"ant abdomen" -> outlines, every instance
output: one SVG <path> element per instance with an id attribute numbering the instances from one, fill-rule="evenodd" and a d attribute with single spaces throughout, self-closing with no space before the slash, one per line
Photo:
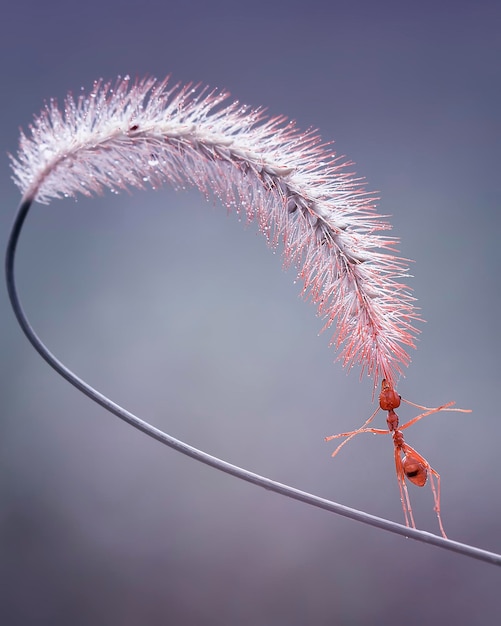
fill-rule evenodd
<path id="1" fill-rule="evenodd" d="M 416 459 L 411 456 L 407 455 L 402 459 L 402 464 L 405 475 L 410 482 L 417 486 L 421 487 L 425 485 L 427 480 L 428 475 L 427 468 L 420 462 Z"/>

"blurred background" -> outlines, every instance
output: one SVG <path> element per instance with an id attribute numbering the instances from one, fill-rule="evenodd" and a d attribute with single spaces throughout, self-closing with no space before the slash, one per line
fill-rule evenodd
<path id="1" fill-rule="evenodd" d="M 500 436 L 500 217 L 501 5 L 496 1 L 463 2 L 323 1 L 255 2 L 142 0 L 20 1 L 3 6 L 0 28 L 1 115 L 0 120 L 0 244 L 4 250 L 19 195 L 11 179 L 7 153 L 16 153 L 20 126 L 26 128 L 48 99 L 90 88 L 94 79 L 151 75 L 229 89 L 236 100 L 296 119 L 300 128 L 314 127 L 357 165 L 355 169 L 381 197 L 379 212 L 389 215 L 403 256 L 413 260 L 411 284 L 426 320 L 412 362 L 397 388 L 404 397 L 432 407 L 453 399 L 473 414 L 439 413 L 415 425 L 405 437 L 442 475 L 442 517 L 450 538 L 500 553 L 501 481 L 498 466 Z M 15 322 L 3 285 L 1 292 L 1 435 L 0 440 L 1 622 L 9 626 L 188 624 L 260 626 L 402 624 L 499 624 L 500 569 L 316 510 L 216 472 L 154 442 L 96 406 L 53 372 L 30 346 Z M 177 193 L 167 189 L 33 206 L 20 242 L 17 270 L 21 298 L 34 327 L 47 344 L 75 372 L 117 402 L 172 435 L 252 471 L 382 517 L 403 522 L 390 437 L 358 436 L 333 460 L 324 436 L 358 427 L 374 410 L 371 379 L 342 369 L 312 305 L 301 301 L 294 271 L 282 272 L 280 253 L 273 254 L 255 227 L 245 228 L 221 206 L 192 191 Z M 430 488 L 409 488 L 417 526 L 438 534 Z M 399 412 L 402 422 L 417 414 L 405 405 Z M 386 427 L 382 413 L 376 426 Z"/>

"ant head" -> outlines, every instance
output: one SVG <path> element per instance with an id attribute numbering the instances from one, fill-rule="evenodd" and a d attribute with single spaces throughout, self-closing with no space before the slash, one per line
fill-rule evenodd
<path id="1" fill-rule="evenodd" d="M 421 487 L 426 484 L 428 474 L 427 467 L 420 461 L 410 453 L 407 453 L 402 460 L 402 465 L 405 475 L 409 481 L 417 486 Z"/>
<path id="2" fill-rule="evenodd" d="M 401 402 L 401 398 L 399 394 L 395 391 L 389 382 L 383 378 L 381 392 L 379 398 L 379 404 L 381 409 L 385 411 L 389 411 L 399 407 Z"/>

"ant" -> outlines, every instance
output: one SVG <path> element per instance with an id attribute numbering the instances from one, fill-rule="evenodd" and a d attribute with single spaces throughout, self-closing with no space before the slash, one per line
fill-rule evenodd
<path id="1" fill-rule="evenodd" d="M 430 408 L 419 405 L 404 399 L 395 391 L 388 380 L 383 379 L 379 401 L 379 406 L 359 429 L 341 434 L 325 437 L 325 442 L 342 437 L 348 437 L 336 449 L 332 454 L 334 458 L 344 445 L 357 435 L 361 433 L 387 434 L 391 433 L 393 438 L 396 471 L 400 492 L 400 497 L 404 513 L 406 526 L 416 528 L 406 483 L 405 477 L 412 483 L 420 487 L 424 486 L 429 478 L 434 500 L 434 509 L 437 515 L 439 527 L 443 537 L 447 538 L 442 522 L 440 507 L 440 475 L 431 466 L 423 456 L 405 442 L 402 431 L 428 415 L 442 411 L 472 412 L 468 409 L 450 408 L 454 405 L 453 401 L 436 408 Z M 403 425 L 399 427 L 399 419 L 394 410 L 400 406 L 401 401 L 425 411 Z M 387 421 L 388 430 L 377 429 L 368 427 L 380 409 L 388 412 Z"/>

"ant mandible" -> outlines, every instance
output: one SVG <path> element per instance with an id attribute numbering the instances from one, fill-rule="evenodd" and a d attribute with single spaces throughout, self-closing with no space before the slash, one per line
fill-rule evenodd
<path id="1" fill-rule="evenodd" d="M 352 438 L 361 433 L 387 434 L 391 433 L 393 439 L 396 471 L 400 492 L 400 497 L 404 513 L 405 522 L 408 527 L 416 528 L 405 478 L 414 484 L 420 487 L 424 486 L 429 478 L 434 500 L 434 509 L 437 515 L 439 527 L 443 537 L 447 538 L 442 523 L 440 505 L 440 475 L 431 466 L 423 456 L 405 442 L 402 431 L 406 429 L 428 415 L 442 411 L 472 412 L 468 409 L 451 408 L 454 404 L 453 401 L 436 408 L 430 408 L 419 405 L 404 399 L 395 391 L 389 381 L 383 378 L 381 392 L 379 398 L 379 406 L 360 428 L 356 430 L 331 436 L 325 438 L 325 442 L 342 437 L 348 437 L 336 449 L 332 454 L 332 457 L 336 456 L 343 446 L 347 444 Z M 424 411 L 403 425 L 399 427 L 399 419 L 394 409 L 400 407 L 401 401 Z M 377 429 L 368 427 L 380 409 L 388 412 L 387 421 L 388 430 Z"/>

